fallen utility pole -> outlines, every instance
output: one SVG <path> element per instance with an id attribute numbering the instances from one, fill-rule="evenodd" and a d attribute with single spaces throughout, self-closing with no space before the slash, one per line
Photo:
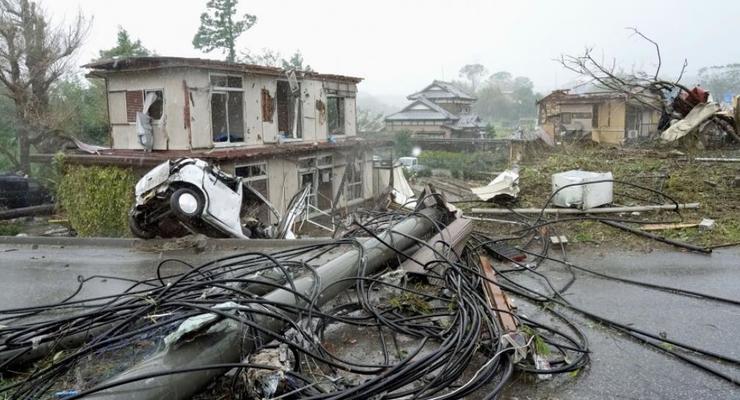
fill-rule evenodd
<path id="1" fill-rule="evenodd" d="M 257 343 L 273 340 L 265 333 L 254 335 L 255 331 L 247 326 L 226 318 L 206 332 L 199 332 L 192 340 L 166 348 L 101 385 L 108 388 L 85 397 L 122 400 L 135 399 L 147 400 L 170 399 L 189 399 L 213 379 L 225 373 L 229 368 L 209 369 L 173 374 L 162 375 L 161 371 L 196 369 L 203 366 L 238 363 L 244 355 L 254 351 Z M 445 211 L 440 207 L 426 209 L 408 217 L 379 235 L 378 239 L 374 238 L 362 243 L 362 252 L 355 247 L 317 269 L 320 287 L 325 289 L 313 305 L 318 307 L 355 284 L 351 278 L 357 276 L 359 266 L 364 259 L 365 274 L 375 273 L 398 254 L 382 242 L 392 244 L 398 250 L 406 250 L 415 244 L 415 240 L 409 237 L 422 238 L 431 233 L 435 221 L 442 221 Z M 281 320 L 267 316 L 262 311 L 264 306 L 255 306 L 251 317 L 255 324 L 266 330 L 277 333 L 284 329 L 286 323 Z M 277 289 L 262 297 L 266 303 L 280 303 L 288 305 L 306 306 L 301 299 L 288 290 Z M 298 293 L 310 293 L 316 283 L 310 274 L 294 280 L 293 285 Z M 288 314 L 286 318 L 296 317 Z M 140 380 L 135 378 L 149 376 Z"/>
<path id="2" fill-rule="evenodd" d="M 32 206 L 12 209 L 0 211 L 0 220 L 4 220 L 23 217 L 29 216 L 42 215 L 48 215 L 53 213 L 55 209 L 55 204 L 46 204 L 44 205 Z"/>
<path id="3" fill-rule="evenodd" d="M 400 267 L 408 272 L 419 274 L 426 274 L 425 266 L 430 266 L 433 271 L 440 275 L 444 272 L 436 268 L 439 264 L 433 265 L 428 264 L 441 258 L 436 254 L 444 254 L 451 249 L 459 256 L 473 230 L 473 224 L 471 220 L 460 218 L 455 220 L 439 233 L 427 241 L 427 246 L 423 246 L 408 259 L 402 263 Z M 431 282 L 438 279 L 432 278 Z"/>
<path id="4" fill-rule="evenodd" d="M 615 207 L 609 207 L 586 209 L 585 210 L 570 208 L 522 208 L 512 209 L 490 208 L 473 208 L 470 213 L 479 214 L 510 214 L 513 212 L 523 214 L 589 214 L 612 213 L 641 212 L 663 210 L 690 209 L 698 209 L 701 203 L 687 203 L 685 204 L 673 204 L 657 205 L 637 206 Z"/>

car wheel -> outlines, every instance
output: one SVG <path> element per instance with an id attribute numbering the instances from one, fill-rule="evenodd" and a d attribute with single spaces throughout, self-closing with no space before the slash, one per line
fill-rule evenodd
<path id="1" fill-rule="evenodd" d="M 182 220 L 189 220 L 200 215 L 204 207 L 204 202 L 200 194 L 194 190 L 187 188 L 180 188 L 174 192 L 170 198 L 170 206 L 175 215 Z"/>
<path id="2" fill-rule="evenodd" d="M 153 239 L 156 235 L 156 231 L 150 229 L 146 229 L 146 228 L 142 226 L 139 220 L 134 214 L 130 213 L 128 218 L 129 226 L 130 230 L 135 237 L 143 239 Z"/>

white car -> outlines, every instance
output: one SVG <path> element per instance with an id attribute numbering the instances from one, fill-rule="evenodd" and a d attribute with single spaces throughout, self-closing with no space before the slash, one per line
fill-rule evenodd
<path id="1" fill-rule="evenodd" d="M 200 159 L 185 158 L 162 163 L 143 176 L 135 186 L 135 203 L 129 214 L 129 226 L 135 236 L 147 239 L 157 236 L 164 237 L 181 237 L 191 232 L 198 232 L 213 237 L 252 238 L 273 236 L 270 227 L 259 221 L 252 220 L 246 227 L 242 222 L 243 208 L 260 202 L 266 204 L 275 215 L 279 217 L 276 211 L 262 195 L 242 183 L 241 179 L 228 174 Z"/>

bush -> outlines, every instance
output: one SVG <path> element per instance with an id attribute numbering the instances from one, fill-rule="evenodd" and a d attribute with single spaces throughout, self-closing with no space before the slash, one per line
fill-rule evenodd
<path id="1" fill-rule="evenodd" d="M 507 161 L 507 155 L 490 152 L 476 152 L 472 153 L 437 151 L 423 151 L 419 157 L 419 163 L 427 168 L 436 169 L 446 169 L 451 171 L 453 178 L 476 179 L 484 180 L 490 178 L 491 174 L 496 171 L 506 167 Z"/>
<path id="2" fill-rule="evenodd" d="M 127 218 L 127 214 L 133 202 L 133 189 L 136 182 L 136 177 L 130 169 L 124 169 L 116 167 L 89 167 L 71 166 L 64 168 L 64 173 L 58 188 L 58 202 L 67 215 L 71 226 L 82 236 L 128 236 L 129 232 Z"/>
<path id="3" fill-rule="evenodd" d="M 411 135 L 409 131 L 400 131 L 395 134 L 393 140 L 393 147 L 395 154 L 396 159 L 399 157 L 410 156 L 412 151 L 413 145 L 411 141 Z"/>
<path id="4" fill-rule="evenodd" d="M 0 223 L 0 236 L 14 236 L 21 232 L 21 228 L 20 224 L 15 223 L 1 222 Z"/>
<path id="5" fill-rule="evenodd" d="M 423 168 L 417 171 L 416 172 L 416 176 L 421 177 L 431 177 L 432 175 L 432 170 L 429 168 Z"/>

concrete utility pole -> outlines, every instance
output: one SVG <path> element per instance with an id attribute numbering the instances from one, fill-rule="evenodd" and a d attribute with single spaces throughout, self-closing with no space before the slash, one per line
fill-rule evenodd
<path id="1" fill-rule="evenodd" d="M 172 370 L 194 368 L 201 366 L 234 363 L 239 363 L 245 355 L 255 351 L 255 341 L 251 337 L 249 328 L 230 319 L 223 319 L 189 342 L 179 343 L 157 353 L 102 385 L 127 382 L 121 385 L 86 396 L 87 398 L 125 400 L 189 399 L 213 379 L 225 373 L 229 369 L 216 369 L 165 375 L 135 381 L 136 377 Z M 359 249 L 354 248 L 317 269 L 320 279 L 321 288 L 326 288 L 316 303 L 318 307 L 355 284 L 350 278 L 356 276 L 361 254 Z M 409 216 L 381 234 L 378 238 L 404 252 L 415 245 L 415 241 L 394 231 L 418 238 L 428 238 L 433 232 L 433 221 L 441 222 L 446 211 L 439 207 L 425 209 L 414 215 Z M 362 244 L 367 275 L 374 273 L 398 255 L 377 239 L 370 239 Z M 286 290 L 274 290 L 263 297 L 266 301 L 292 305 L 305 306 L 304 302 Z M 282 321 L 255 312 L 252 316 L 257 325 L 274 332 L 279 332 L 286 327 Z M 294 285 L 299 293 L 309 293 L 314 283 L 313 277 L 309 275 L 295 280 Z M 259 311 L 258 306 L 252 305 L 253 310 Z M 290 318 L 295 316 L 285 315 Z"/>

